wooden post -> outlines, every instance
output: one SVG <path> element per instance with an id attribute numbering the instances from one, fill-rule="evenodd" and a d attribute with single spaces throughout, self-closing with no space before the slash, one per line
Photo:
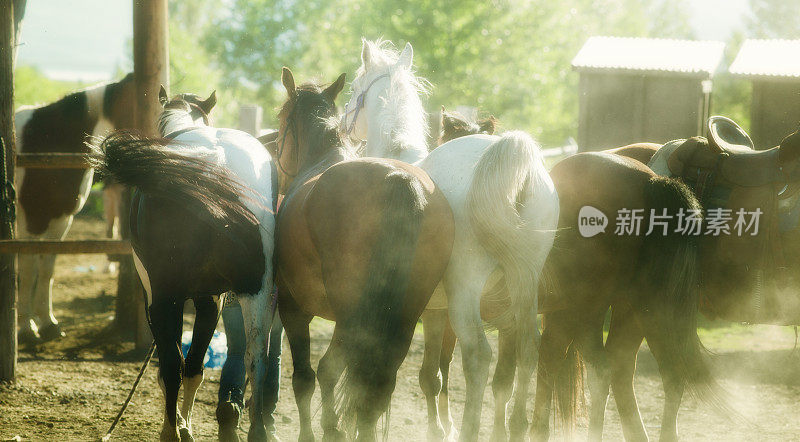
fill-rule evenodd
<path id="1" fill-rule="evenodd" d="M 7 181 L 14 183 L 15 140 L 14 125 L 13 84 L 13 65 L 15 50 L 14 9 L 11 1 L 0 1 L 0 80 L 0 137 L 2 141 L 0 148 L 4 150 L 5 164 L 0 164 L 5 169 Z M 0 259 L 0 381 L 15 381 L 17 361 L 17 346 L 16 277 L 15 254 L 1 254 Z M 11 206 L 10 214 L 3 208 L 3 189 L 0 187 L 0 239 L 13 239 L 13 217 L 9 219 L 13 209 L 13 197 L 9 202 Z M 6 187 L 6 182 L 0 182 L 0 186 Z"/>
<path id="2" fill-rule="evenodd" d="M 134 72 L 137 91 L 136 125 L 143 134 L 151 136 L 158 135 L 156 121 L 161 109 L 158 100 L 158 92 L 162 83 L 167 89 L 169 84 L 168 43 L 168 0 L 133 0 L 133 46 Z M 130 330 L 134 330 L 137 349 L 148 349 L 151 339 L 144 319 L 144 306 L 141 282 L 138 279 L 132 259 L 126 256 L 120 263 L 120 272 L 117 317 L 122 314 L 133 322 L 123 326 Z M 129 238 L 128 216 L 122 216 L 121 221 L 121 231 L 124 240 Z M 123 200 L 123 213 L 129 213 L 130 193 Z M 134 310 L 127 310 L 131 305 L 136 306 Z M 128 311 L 120 312 L 121 307 Z"/>
<path id="3" fill-rule="evenodd" d="M 239 109 L 239 129 L 255 137 L 260 136 L 263 109 L 257 105 L 241 105 Z"/>

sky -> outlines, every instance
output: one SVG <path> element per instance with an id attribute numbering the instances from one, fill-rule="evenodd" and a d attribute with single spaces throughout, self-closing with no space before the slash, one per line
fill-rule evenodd
<path id="1" fill-rule="evenodd" d="M 79 80 L 85 82 L 94 82 L 111 79 L 120 69 L 131 70 L 130 59 L 126 54 L 132 35 L 132 0 L 28 0 L 22 28 L 22 45 L 18 51 L 17 64 L 37 66 L 48 77 L 61 80 Z M 741 28 L 748 10 L 748 0 L 689 0 L 693 27 L 697 39 L 726 40 L 734 29 Z"/>

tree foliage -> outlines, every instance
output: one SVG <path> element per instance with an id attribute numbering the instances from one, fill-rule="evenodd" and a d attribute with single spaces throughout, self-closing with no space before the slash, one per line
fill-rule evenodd
<path id="1" fill-rule="evenodd" d="M 475 106 L 500 118 L 506 128 L 520 128 L 530 131 L 547 144 L 559 144 L 575 132 L 577 117 L 577 74 L 570 69 L 571 60 L 588 37 L 594 35 L 639 36 L 651 35 L 684 37 L 690 34 L 683 3 L 664 0 L 580 0 L 572 2 L 555 2 L 547 0 L 462 0 L 458 2 L 433 0 L 231 0 L 230 7 L 213 19 L 212 31 L 205 35 L 204 44 L 222 68 L 222 84 L 265 106 L 267 116 L 284 98 L 279 82 L 280 67 L 290 66 L 300 78 L 329 81 L 343 71 L 351 77 L 360 62 L 361 37 L 390 39 L 399 47 L 410 41 L 414 47 L 417 72 L 435 85 L 427 107 L 435 110 L 442 104 L 451 107 L 462 105 Z"/>

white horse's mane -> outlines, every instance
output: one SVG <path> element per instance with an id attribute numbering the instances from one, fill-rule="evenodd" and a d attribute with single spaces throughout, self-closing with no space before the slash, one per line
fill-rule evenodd
<path id="1" fill-rule="evenodd" d="M 365 45 L 369 46 L 370 59 L 369 64 L 370 71 L 362 64 L 356 72 L 356 78 L 363 78 L 370 81 L 379 75 L 384 73 L 389 74 L 390 82 L 389 92 L 384 107 L 378 115 L 382 134 L 390 136 L 385 140 L 390 150 L 423 150 L 427 155 L 427 142 L 428 128 L 427 115 L 419 95 L 427 95 L 430 90 L 430 83 L 423 78 L 415 75 L 413 69 L 406 69 L 396 65 L 399 58 L 399 53 L 390 41 L 379 39 L 374 41 L 364 41 Z M 365 80 L 361 87 L 365 87 L 369 84 Z"/>

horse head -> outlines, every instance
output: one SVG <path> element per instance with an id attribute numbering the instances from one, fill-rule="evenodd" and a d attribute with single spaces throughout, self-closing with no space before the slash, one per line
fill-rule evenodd
<path id="1" fill-rule="evenodd" d="M 345 107 L 345 111 L 341 121 L 342 130 L 354 140 L 367 141 L 367 155 L 375 157 L 387 157 L 394 148 L 410 146 L 427 154 L 426 142 L 427 126 L 426 113 L 422 105 L 419 95 L 428 91 L 427 81 L 417 78 L 413 72 L 413 49 L 410 43 L 406 43 L 404 49 L 399 53 L 392 48 L 390 42 L 380 40 L 374 41 L 362 40 L 361 66 L 357 71 L 356 76 L 351 85 L 351 96 Z"/>
<path id="2" fill-rule="evenodd" d="M 474 122 L 457 112 L 447 112 L 442 105 L 441 120 L 441 131 L 439 141 L 440 145 L 453 139 L 469 135 L 480 134 L 494 135 L 498 120 L 493 116 Z"/>
<path id="3" fill-rule="evenodd" d="M 166 136 L 176 131 L 187 128 L 193 127 L 206 126 L 210 125 L 209 114 L 217 102 L 216 95 L 216 91 L 212 91 L 209 97 L 204 100 L 196 94 L 188 93 L 177 94 L 170 100 L 164 86 L 162 85 L 159 92 L 159 102 L 163 109 L 158 122 L 158 128 L 161 135 Z"/>
<path id="4" fill-rule="evenodd" d="M 337 116 L 335 104 L 335 100 L 343 88 L 345 81 L 345 73 L 341 74 L 333 83 L 326 87 L 313 83 L 306 83 L 296 87 L 292 71 L 284 66 L 282 70 L 282 82 L 288 95 L 278 114 L 279 127 L 276 139 L 265 145 L 278 167 L 279 193 L 285 194 L 289 186 L 300 173 L 316 164 L 330 152 L 339 150 L 341 144 L 336 121 Z"/>

